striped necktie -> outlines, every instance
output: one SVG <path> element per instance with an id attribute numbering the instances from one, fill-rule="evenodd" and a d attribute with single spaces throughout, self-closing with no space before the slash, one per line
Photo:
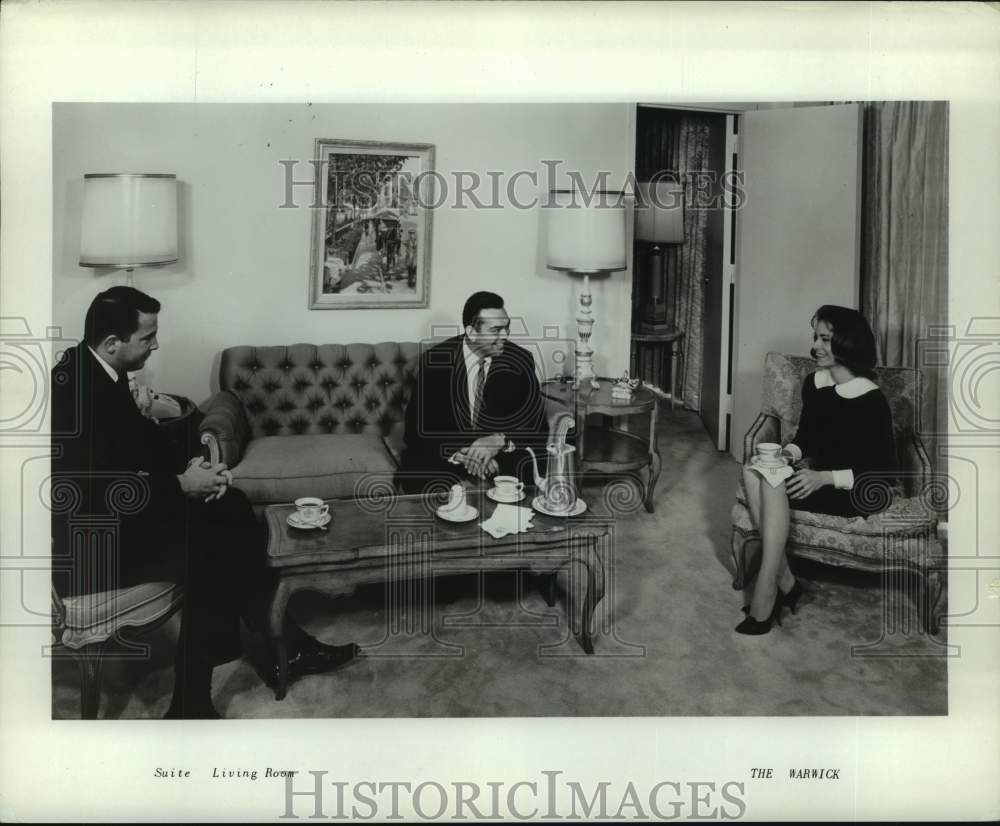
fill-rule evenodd
<path id="1" fill-rule="evenodd" d="M 479 421 L 482 411 L 486 373 L 486 366 L 485 359 L 480 358 L 477 365 L 477 371 L 475 380 L 474 393 L 472 416 L 472 425 L 473 429 L 478 429 L 479 425 Z"/>

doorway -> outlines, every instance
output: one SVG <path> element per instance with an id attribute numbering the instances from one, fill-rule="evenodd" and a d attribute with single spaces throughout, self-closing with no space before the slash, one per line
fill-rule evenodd
<path id="1" fill-rule="evenodd" d="M 639 104 L 636 113 L 635 175 L 637 183 L 665 179 L 681 183 L 684 193 L 683 242 L 660 245 L 635 239 L 633 253 L 631 372 L 677 404 L 697 412 L 718 450 L 728 450 L 729 373 L 733 254 L 731 212 L 723 196 L 736 162 L 735 149 L 736 114 Z"/>

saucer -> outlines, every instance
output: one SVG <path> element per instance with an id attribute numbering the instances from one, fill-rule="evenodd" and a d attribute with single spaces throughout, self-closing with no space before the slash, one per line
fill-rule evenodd
<path id="1" fill-rule="evenodd" d="M 314 523 L 302 521 L 296 512 L 292 512 L 286 519 L 287 524 L 295 528 L 305 530 L 315 529 L 324 527 L 329 524 L 332 518 L 331 514 L 327 513 L 323 518 Z"/>
<path id="2" fill-rule="evenodd" d="M 446 521 L 458 523 L 470 521 L 477 518 L 479 511 L 474 507 L 467 505 L 464 510 L 447 510 L 443 506 L 435 511 L 436 515 Z"/>
<path id="3" fill-rule="evenodd" d="M 751 464 L 764 468 L 776 469 L 788 465 L 789 461 L 788 457 L 780 456 L 775 460 L 764 460 L 756 454 L 751 460 Z"/>
<path id="4" fill-rule="evenodd" d="M 510 498 L 500 497 L 496 492 L 496 488 L 494 487 L 487 491 L 486 495 L 490 499 L 498 503 L 511 504 L 522 501 L 525 497 L 523 489 L 518 496 L 514 498 Z"/>
<path id="5" fill-rule="evenodd" d="M 578 498 L 572 509 L 569 512 L 561 513 L 554 512 L 546 508 L 544 501 L 544 497 L 539 496 L 532 500 L 531 505 L 534 509 L 545 515 L 556 517 L 569 517 L 576 516 L 583 513 L 587 508 L 586 502 L 582 498 Z"/>

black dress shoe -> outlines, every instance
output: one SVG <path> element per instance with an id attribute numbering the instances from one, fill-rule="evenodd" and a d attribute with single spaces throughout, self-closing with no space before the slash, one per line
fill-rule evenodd
<path id="1" fill-rule="evenodd" d="M 337 646 L 330 646 L 315 640 L 310 640 L 292 657 L 288 659 L 288 684 L 304 676 L 325 673 L 335 670 L 351 663 L 363 656 L 360 646 L 354 643 Z M 273 675 L 274 683 L 277 684 L 278 668 L 275 664 Z"/>
<path id="2" fill-rule="evenodd" d="M 222 719 L 222 716 L 216 709 L 210 700 L 194 703 L 180 703 L 172 702 L 166 713 L 164 714 L 163 719 L 186 719 L 190 720 L 201 719 Z"/>

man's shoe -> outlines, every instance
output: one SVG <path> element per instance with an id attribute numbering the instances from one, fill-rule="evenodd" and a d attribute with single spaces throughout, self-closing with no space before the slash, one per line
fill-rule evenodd
<path id="1" fill-rule="evenodd" d="M 330 646 L 315 640 L 310 640 L 292 657 L 288 660 L 288 684 L 304 676 L 325 673 L 335 670 L 351 663 L 364 656 L 360 647 L 354 643 L 337 646 Z M 277 683 L 277 666 L 274 666 L 274 682 Z"/>
<path id="2" fill-rule="evenodd" d="M 222 715 L 217 711 L 211 701 L 209 700 L 204 702 L 179 704 L 173 701 L 162 719 L 186 719 L 190 720 L 201 719 L 222 719 Z"/>

